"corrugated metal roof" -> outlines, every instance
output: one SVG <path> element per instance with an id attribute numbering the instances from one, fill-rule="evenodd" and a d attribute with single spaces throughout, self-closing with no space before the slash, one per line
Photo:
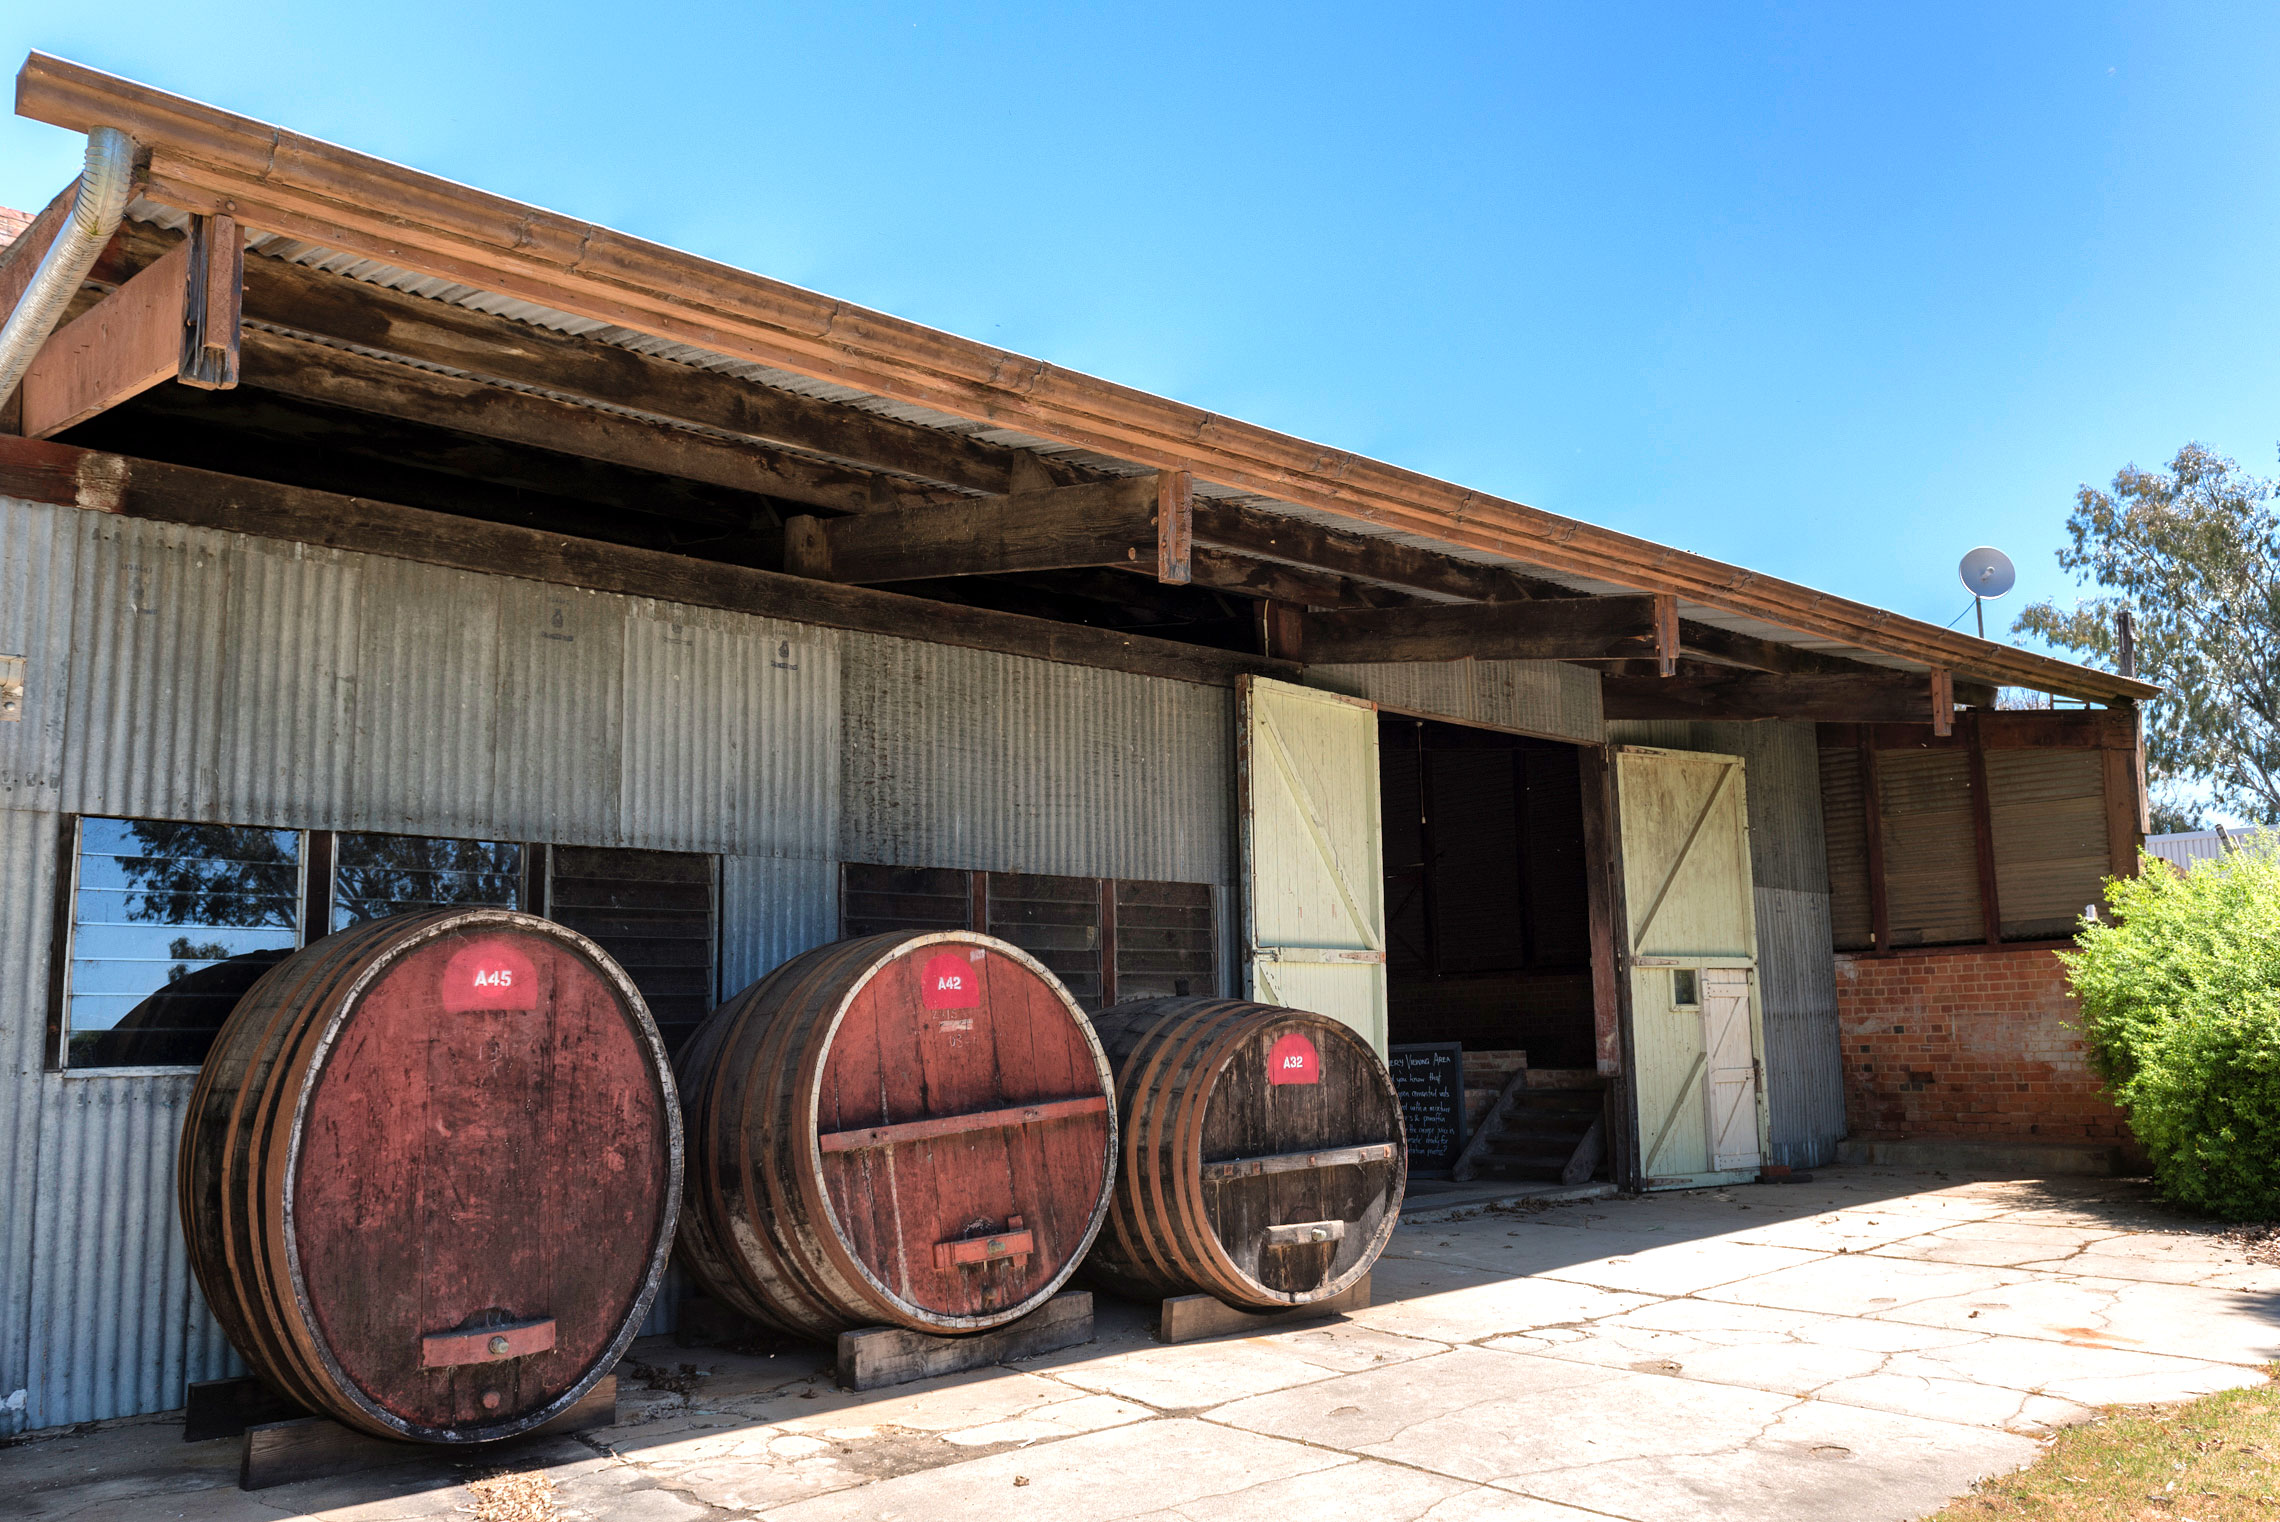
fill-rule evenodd
<path id="1" fill-rule="evenodd" d="M 2261 849 L 2280 840 L 2280 832 L 2256 826 L 2248 826 L 2237 829 L 2176 832 L 2146 836 L 2145 847 L 2151 853 L 2187 870 L 2199 862 L 2217 859 L 2238 849 L 2251 848 Z"/>
<path id="2" fill-rule="evenodd" d="M 728 357 L 694 345 L 656 337 L 455 282 L 409 272 L 383 262 L 275 234 L 256 234 L 248 240 L 248 251 L 406 293 L 569 334 L 868 413 L 1115 475 L 1147 474 L 1152 468 L 1124 459 L 1066 445 L 782 369 Z M 1611 595 L 1636 590 L 1622 585 L 1546 569 L 1416 533 L 1391 530 L 1362 519 L 1197 480 L 1198 498 L 1253 508 L 1362 536 L 1429 550 L 1462 561 L 1524 570 L 1530 576 L 1586 594 Z M 1681 603 L 1682 617 L 1799 649 L 1840 655 L 1893 669 L 1921 671 L 1924 664 L 1819 638 L 1698 604 Z M 135 219 L 178 230 L 188 225 L 186 214 L 140 197 L 128 209 Z M 564 395 L 559 398 L 594 406 L 585 399 Z"/>

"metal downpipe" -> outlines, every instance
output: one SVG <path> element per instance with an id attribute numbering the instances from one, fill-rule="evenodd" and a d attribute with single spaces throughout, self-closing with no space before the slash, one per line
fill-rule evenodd
<path id="1" fill-rule="evenodd" d="M 0 333 L 0 402 L 15 392 L 29 366 L 120 223 L 131 194 L 135 143 L 123 130 L 99 126 L 89 132 L 83 173 L 70 211 Z"/>

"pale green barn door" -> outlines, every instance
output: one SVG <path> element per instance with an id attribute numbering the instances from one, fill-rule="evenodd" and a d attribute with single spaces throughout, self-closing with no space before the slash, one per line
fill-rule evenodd
<path id="1" fill-rule="evenodd" d="M 1627 921 L 1633 1032 L 1633 1073 L 1642 1173 L 1649 1188 L 1685 1187 L 1753 1178 L 1762 1164 L 1766 1134 L 1761 1058 L 1763 1046 L 1743 760 L 1735 756 L 1624 746 L 1615 756 Z"/>
<path id="2" fill-rule="evenodd" d="M 1254 677 L 1239 682 L 1238 776 L 1246 977 L 1250 999 L 1332 1016 L 1365 1036 L 1382 1056 L 1386 1049 L 1386 969 L 1376 705 L 1366 701 Z"/>

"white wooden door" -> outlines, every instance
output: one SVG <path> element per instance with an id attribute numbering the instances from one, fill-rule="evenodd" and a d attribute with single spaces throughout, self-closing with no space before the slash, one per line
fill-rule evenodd
<path id="1" fill-rule="evenodd" d="M 1386 969 L 1376 707 L 1367 701 L 1247 676 L 1239 682 L 1239 787 L 1247 996 L 1260 1002 L 1308 1010 L 1341 1020 L 1369 1040 L 1382 1057 L 1386 1050 Z"/>
<path id="2" fill-rule="evenodd" d="M 1699 980 L 1703 1024 L 1711 1165 L 1714 1171 L 1756 1171 L 1763 1161 L 1759 1143 L 1757 1067 L 1752 1018 L 1752 974 L 1745 968 L 1718 967 L 1701 969 Z"/>
<path id="3" fill-rule="evenodd" d="M 1735 756 L 1625 746 L 1615 756 L 1631 983 L 1633 1080 L 1644 1183 L 1649 1188 L 1686 1187 L 1753 1176 L 1762 1162 L 1766 1120 L 1760 1083 L 1761 1025 L 1755 978 L 1756 945 L 1743 760 Z"/>

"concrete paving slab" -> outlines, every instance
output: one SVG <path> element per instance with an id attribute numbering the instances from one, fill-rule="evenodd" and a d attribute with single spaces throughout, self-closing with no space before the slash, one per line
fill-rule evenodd
<path id="1" fill-rule="evenodd" d="M 1383 1258 L 1375 1271 L 1379 1302 L 1351 1318 L 1359 1324 L 1402 1336 L 1446 1343 L 1466 1343 L 1548 1327 L 1581 1324 L 1651 1303 L 1652 1297 L 1545 1278 L 1503 1278 L 1464 1268 Z"/>
<path id="2" fill-rule="evenodd" d="M 1076 1437 L 1054 1444 L 977 1458 L 770 1510 L 770 1522 L 929 1522 L 943 1518 L 989 1518 L 993 1522 L 1107 1522 L 1185 1506 L 1281 1479 L 1354 1463 L 1349 1456 L 1195 1420 L 1175 1418 Z"/>
<path id="3" fill-rule="evenodd" d="M 1856 1316 L 1875 1315 L 1924 1300 L 1978 1296 L 2026 1278 L 2017 1272 L 1858 1254 L 1823 1258 L 1703 1292 L 1706 1298 L 1779 1308 Z"/>
<path id="4" fill-rule="evenodd" d="M 1837 1209 L 1746 1226 L 1728 1236 L 1726 1240 L 1831 1253 L 1869 1250 L 1884 1244 L 1934 1232 L 1952 1223 L 1953 1218 L 1939 1215 L 1904 1215 L 1888 1209 Z"/>
<path id="5" fill-rule="evenodd" d="M 2211 1362 L 2260 1367 L 2280 1357 L 2280 1297 L 2182 1285 L 2040 1274 L 2010 1276 L 2010 1283 L 1975 1292 L 1918 1299 L 1881 1313 L 1882 1318 L 1919 1324 L 1966 1327 L 2028 1339 L 2153 1352 Z"/>
<path id="6" fill-rule="evenodd" d="M 1898 1522 L 1923 1516 L 1985 1476 L 2015 1469 L 2035 1457 L 2041 1444 L 2024 1436 L 1817 1401 L 1794 1402 L 1740 1444 L 1705 1451 L 1690 1443 L 1671 1444 L 1667 1450 L 1499 1481 L 1506 1488 L 1642 1522 L 1726 1522 L 1740 1517 L 1765 1522 Z"/>
<path id="7" fill-rule="evenodd" d="M 1409 1360 L 1443 1351 L 1443 1343 L 1389 1333 L 1377 1326 L 1350 1321 L 1243 1338 L 1141 1348 L 1061 1366 L 1054 1378 L 1079 1389 L 1101 1392 L 1166 1411 L 1202 1410 L 1251 1395 L 1315 1382 L 1341 1373 Z"/>
<path id="8" fill-rule="evenodd" d="M 1723 1236 L 1681 1238 L 1645 1233 L 1577 1232 L 1524 1224 L 1504 1229 L 1501 1240 L 1478 1229 L 1455 1238 L 1405 1239 L 1390 1250 L 1420 1263 L 1446 1263 L 1503 1274 L 1526 1274 L 1654 1295 L 1681 1295 L 1810 1260 L 1815 1255 L 1794 1249 L 1739 1243 Z"/>
<path id="9" fill-rule="evenodd" d="M 1270 1480 L 1238 1490 L 1140 1514 L 1129 1522 L 1254 1522 L 1261 1518 L 1304 1518 L 1308 1522 L 1419 1522 L 1428 1517 L 1447 1522 L 1443 1504 L 1468 1494 L 1497 1497 L 1498 1493 L 1441 1476 L 1369 1460 L 1359 1460 L 1303 1474 Z"/>

